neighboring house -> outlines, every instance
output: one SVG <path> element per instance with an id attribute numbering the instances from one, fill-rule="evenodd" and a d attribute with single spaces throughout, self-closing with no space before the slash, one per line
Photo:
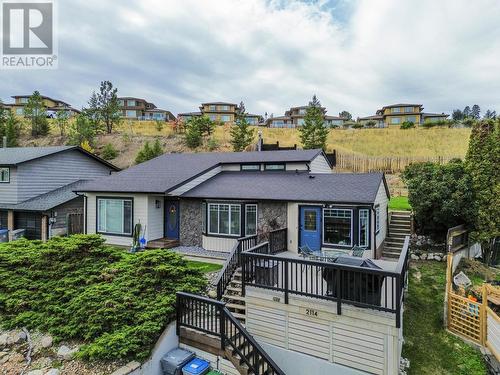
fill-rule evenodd
<path id="1" fill-rule="evenodd" d="M 377 110 L 376 115 L 372 116 L 364 117 L 358 119 L 361 123 L 365 124 L 370 121 L 376 121 L 376 127 L 385 127 L 393 125 L 397 125 L 398 126 L 405 122 L 412 122 L 417 125 L 423 124 L 425 122 L 434 122 L 446 119 L 449 115 L 442 113 L 441 114 L 435 113 L 429 113 L 423 112 L 423 104 L 404 104 L 400 103 L 382 107 L 381 109 Z"/>
<path id="2" fill-rule="evenodd" d="M 175 120 L 175 116 L 169 111 L 162 109 L 156 107 L 156 105 L 141 98 L 127 97 L 119 97 L 118 100 L 119 109 L 121 117 L 123 118 L 135 120 L 150 120 L 167 121 L 171 121 Z"/>
<path id="3" fill-rule="evenodd" d="M 132 245 L 132 228 L 139 222 L 146 231 L 145 236 L 147 241 L 166 239 L 179 241 L 181 245 L 197 246 L 216 251 L 230 251 L 237 238 L 254 233 L 265 233 L 270 228 L 288 226 L 291 250 L 297 251 L 299 246 L 307 244 L 316 251 L 322 248 L 349 248 L 357 244 L 370 248 L 370 257 L 374 257 L 381 247 L 386 234 L 386 225 L 388 192 L 383 174 L 334 174 L 324 152 L 317 150 L 283 151 L 226 153 L 168 154 L 130 168 L 114 175 L 85 184 L 79 191 L 86 195 L 88 209 L 86 221 L 88 233 L 102 233 L 111 244 L 128 246 Z M 301 230 L 297 220 L 315 217 L 315 231 Z M 114 217 L 118 211 L 121 217 Z"/>
<path id="4" fill-rule="evenodd" d="M 0 148 L 0 228 L 12 231 L 18 229 L 25 229 L 25 236 L 29 239 L 40 239 L 45 240 L 55 235 L 66 235 L 68 225 L 72 226 L 70 232 L 78 231 L 78 219 L 83 225 L 83 197 L 77 195 L 73 192 L 83 181 L 104 177 L 119 169 L 79 147 L 73 146 L 52 147 Z M 73 215 L 75 219 L 71 222 L 67 221 L 68 215 Z"/>
<path id="5" fill-rule="evenodd" d="M 265 126 L 276 128 L 294 128 L 299 127 L 303 125 L 306 112 L 308 106 L 291 107 L 289 110 L 285 112 L 284 116 L 272 117 L 267 118 L 265 122 Z M 324 115 L 325 126 L 329 127 L 334 126 L 342 126 L 347 119 L 340 117 L 336 116 L 332 116 L 326 115 L 327 111 L 325 107 L 320 107 Z"/>
<path id="6" fill-rule="evenodd" d="M 178 116 L 181 120 L 186 121 L 193 117 L 201 116 L 205 115 L 215 122 L 222 123 L 234 123 L 240 107 L 236 103 L 218 102 L 211 102 L 209 103 L 202 103 L 199 108 L 201 112 L 195 112 L 179 113 Z M 246 114 L 246 119 L 250 125 L 257 125 L 264 120 L 262 116 L 254 114 Z"/>
<path id="7" fill-rule="evenodd" d="M 62 111 L 68 111 L 70 116 L 73 116 L 81 112 L 74 108 L 69 104 L 61 100 L 55 99 L 45 96 L 41 96 L 42 100 L 47 112 L 47 116 L 52 118 L 55 117 L 57 112 Z M 31 95 L 22 95 L 20 96 L 12 96 L 16 102 L 12 104 L 4 104 L 4 107 L 9 108 L 18 116 L 25 116 L 25 106 L 26 106 Z"/>

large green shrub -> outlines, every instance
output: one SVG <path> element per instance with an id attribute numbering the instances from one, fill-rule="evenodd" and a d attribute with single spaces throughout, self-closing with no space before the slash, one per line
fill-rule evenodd
<path id="1" fill-rule="evenodd" d="M 408 129 L 415 128 L 415 126 L 414 122 L 410 121 L 406 121 L 401 124 L 400 129 Z"/>
<path id="2" fill-rule="evenodd" d="M 205 279 L 198 269 L 192 268 L 180 255 L 164 250 L 151 250 L 134 254 L 104 245 L 104 240 L 98 235 L 76 235 L 68 238 L 55 237 L 47 242 L 21 240 L 0 245 L 0 323 L 4 328 L 25 327 L 51 333 L 58 340 L 78 339 L 86 342 L 77 355 L 91 359 L 105 359 L 128 358 L 145 359 L 164 328 L 175 316 L 175 291 L 200 292 L 205 286 Z"/>
<path id="3" fill-rule="evenodd" d="M 457 158 L 444 165 L 429 162 L 410 164 L 403 173 L 403 178 L 408 187 L 409 202 L 413 210 L 418 232 L 431 235 L 437 239 L 444 239 L 448 228 L 461 224 L 470 224 L 472 195 L 469 175 L 466 173 L 464 163 Z"/>

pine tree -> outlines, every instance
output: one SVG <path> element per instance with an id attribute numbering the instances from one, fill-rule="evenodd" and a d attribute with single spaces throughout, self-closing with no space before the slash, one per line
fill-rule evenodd
<path id="1" fill-rule="evenodd" d="M 65 110 L 58 110 L 56 114 L 56 123 L 59 128 L 61 137 L 62 136 L 64 136 L 66 132 L 66 129 L 68 125 L 69 115 L 69 111 Z"/>
<path id="2" fill-rule="evenodd" d="M 324 119 L 324 113 L 319 100 L 317 99 L 316 95 L 314 95 L 306 110 L 306 113 L 304 119 L 304 124 L 299 129 L 301 141 L 304 149 L 314 149 L 319 148 L 326 149 L 326 142 L 328 134 L 328 130 L 325 126 Z"/>
<path id="3" fill-rule="evenodd" d="M 163 149 L 160 143 L 159 139 L 156 139 L 152 147 L 149 142 L 150 141 L 146 141 L 143 147 L 138 153 L 135 160 L 136 164 L 137 164 L 150 160 L 163 154 Z"/>
<path id="4" fill-rule="evenodd" d="M 46 107 L 45 106 L 42 97 L 38 91 L 34 91 L 34 93 L 29 98 L 24 110 L 24 114 L 31 122 L 31 133 L 33 137 L 44 136 L 48 134 L 49 130 L 49 125 L 47 119 Z"/>
<path id="5" fill-rule="evenodd" d="M 236 120 L 234 125 L 230 131 L 231 139 L 231 143 L 233 147 L 233 150 L 238 152 L 244 150 L 253 142 L 254 136 L 254 129 L 250 127 L 249 123 L 246 119 L 246 113 L 244 103 L 240 102 L 236 116 Z"/>
<path id="6" fill-rule="evenodd" d="M 80 145 L 86 141 L 89 145 L 95 145 L 96 130 L 94 125 L 88 118 L 85 113 L 81 113 L 76 117 L 74 122 L 73 122 L 69 132 L 69 144 L 76 145 Z"/>
<path id="7" fill-rule="evenodd" d="M 187 121 L 185 128 L 184 139 L 186 144 L 189 148 L 194 149 L 198 147 L 202 144 L 202 133 L 198 122 L 194 116 Z"/>
<path id="8" fill-rule="evenodd" d="M 480 242 L 483 253 L 483 261 L 487 263 L 496 258 L 496 254 L 493 254 L 495 241 L 500 237 L 500 171 L 498 167 L 500 164 L 500 120 L 489 120 L 477 121 L 474 125 L 471 134 L 468 151 L 466 157 L 466 168 L 471 177 L 471 186 L 473 193 L 472 205 L 474 213 L 472 216 L 473 220 L 472 226 L 473 226 L 472 238 Z"/>
<path id="9" fill-rule="evenodd" d="M 452 119 L 455 121 L 460 121 L 464 119 L 464 113 L 459 109 L 454 109 L 452 113 Z"/>
<path id="10" fill-rule="evenodd" d="M 485 119 L 496 119 L 496 112 L 494 109 L 493 111 L 488 109 L 485 113 L 483 117 Z"/>
<path id="11" fill-rule="evenodd" d="M 471 110 L 469 106 L 466 106 L 462 112 L 463 112 L 463 119 L 466 119 L 470 117 L 471 115 Z"/>
<path id="12" fill-rule="evenodd" d="M 20 134 L 20 122 L 18 118 L 14 114 L 12 111 L 9 111 L 5 124 L 5 135 L 7 139 L 7 147 L 15 147 L 19 146 L 18 141 Z"/>
<path id="13" fill-rule="evenodd" d="M 339 113 L 339 117 L 340 117 L 347 120 L 352 120 L 353 116 L 352 118 L 351 112 L 350 114 L 349 112 L 345 110 Z"/>
<path id="14" fill-rule="evenodd" d="M 108 134 L 111 134 L 114 126 L 118 124 L 120 120 L 120 116 L 118 103 L 117 92 L 117 88 L 113 88 L 112 82 L 108 81 L 103 81 L 100 85 L 99 92 L 97 95 L 97 102 L 99 110 L 100 116 L 104 122 Z"/>
<path id="15" fill-rule="evenodd" d="M 474 119 L 480 119 L 480 109 L 479 105 L 475 104 L 474 104 L 472 108 L 470 116 Z"/>

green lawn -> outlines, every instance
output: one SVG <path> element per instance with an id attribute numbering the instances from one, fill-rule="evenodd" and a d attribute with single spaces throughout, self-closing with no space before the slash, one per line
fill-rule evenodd
<path id="1" fill-rule="evenodd" d="M 206 262 L 194 261 L 188 261 L 188 265 L 192 268 L 197 269 L 202 272 L 204 273 L 213 272 L 220 270 L 223 266 L 220 264 L 210 263 Z"/>
<path id="2" fill-rule="evenodd" d="M 391 197 L 390 201 L 389 202 L 389 210 L 400 211 L 410 211 L 411 207 L 408 201 L 408 197 L 400 196 L 396 197 Z"/>
<path id="3" fill-rule="evenodd" d="M 409 375 L 486 375 L 486 368 L 480 352 L 460 339 L 448 333 L 443 327 L 443 307 L 445 284 L 445 263 L 433 262 L 413 262 L 410 271 L 410 277 L 409 294 L 405 304 L 404 321 L 404 333 L 405 343 L 403 347 L 403 357 L 408 358 L 410 362 Z"/>

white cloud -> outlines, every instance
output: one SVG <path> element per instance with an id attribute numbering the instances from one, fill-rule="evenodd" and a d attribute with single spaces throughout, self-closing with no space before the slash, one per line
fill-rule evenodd
<path id="1" fill-rule="evenodd" d="M 3 98 L 37 89 L 48 95 L 60 97 L 78 106 L 82 106 L 101 80 L 109 79 L 118 87 L 121 94 L 146 97 L 161 107 L 177 112 L 195 110 L 200 102 L 212 100 L 244 101 L 250 112 L 282 114 L 289 106 L 305 104 L 315 92 L 332 115 L 346 109 L 357 115 L 371 115 L 380 105 L 403 101 L 422 102 L 428 111 L 445 111 L 475 103 L 500 110 L 500 99 L 494 93 L 500 90 L 500 76 L 497 72 L 500 58 L 500 3 L 494 0 L 452 0 L 376 1 L 372 0 L 320 2 L 245 0 L 122 1 L 81 0 L 69 2 L 59 2 L 60 50 L 59 71 L 0 72 L 0 94 Z"/>

